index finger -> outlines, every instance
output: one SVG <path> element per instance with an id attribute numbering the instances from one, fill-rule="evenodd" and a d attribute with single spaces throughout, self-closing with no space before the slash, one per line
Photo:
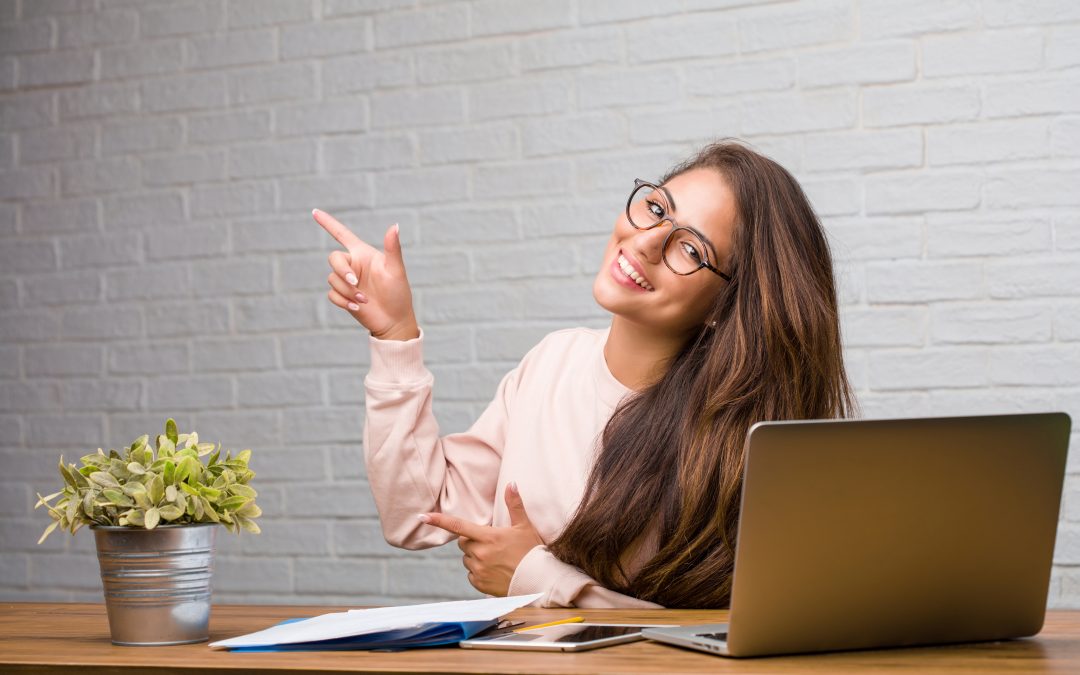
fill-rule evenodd
<path id="1" fill-rule="evenodd" d="M 364 242 L 343 224 L 331 215 L 319 209 L 313 209 L 312 214 L 316 222 L 334 238 L 351 252 L 358 251 L 362 251 L 365 247 L 374 251 L 374 249 Z"/>
<path id="2" fill-rule="evenodd" d="M 485 526 L 473 523 L 451 516 L 439 513 L 425 513 L 418 516 L 423 522 L 469 539 L 481 539 L 489 528 Z"/>

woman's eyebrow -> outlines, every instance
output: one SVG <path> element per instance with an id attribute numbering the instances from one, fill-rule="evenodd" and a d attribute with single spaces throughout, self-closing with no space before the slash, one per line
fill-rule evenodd
<path id="1" fill-rule="evenodd" d="M 718 260 L 718 257 L 716 247 L 713 243 L 703 232 L 692 226 L 680 223 L 682 227 L 689 229 L 701 237 L 704 242 L 712 249 L 713 257 Z M 664 186 L 659 186 L 669 201 L 672 211 L 677 211 L 677 207 L 673 198 L 669 190 Z"/>

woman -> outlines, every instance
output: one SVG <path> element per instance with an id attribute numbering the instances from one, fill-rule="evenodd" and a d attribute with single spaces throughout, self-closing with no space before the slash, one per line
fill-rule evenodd
<path id="1" fill-rule="evenodd" d="M 366 383 L 365 458 L 385 537 L 392 545 L 413 549 L 441 545 L 458 536 L 470 584 L 491 595 L 542 593 L 541 606 L 721 608 L 729 603 L 746 432 L 757 421 L 846 416 L 854 405 L 843 364 L 830 252 L 819 221 L 795 179 L 775 162 L 735 142 L 709 144 L 654 184 L 637 180 L 626 208 L 617 219 L 592 291 L 597 302 L 613 316 L 608 330 L 570 329 L 548 334 L 502 381 L 491 404 L 467 432 L 440 437 L 430 408 L 433 378 L 422 362 L 422 334 L 414 315 L 396 225 L 387 230 L 382 253 L 363 243 L 329 215 L 316 210 L 314 218 L 349 250 L 330 254 L 329 301 L 349 312 L 371 332 L 372 364 Z"/>

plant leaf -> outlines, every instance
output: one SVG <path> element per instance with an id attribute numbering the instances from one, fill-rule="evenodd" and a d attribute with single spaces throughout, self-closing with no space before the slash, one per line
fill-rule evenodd
<path id="1" fill-rule="evenodd" d="M 237 524 L 242 528 L 254 534 L 259 534 L 261 530 L 258 524 L 246 517 L 237 515 L 235 519 Z"/>
<path id="2" fill-rule="evenodd" d="M 255 518 L 262 515 L 262 510 L 252 500 L 235 511 L 236 515 L 245 517 L 246 518 Z"/>
<path id="3" fill-rule="evenodd" d="M 132 474 L 137 475 L 144 475 L 146 471 L 145 467 L 141 463 L 137 461 L 131 461 L 126 467 L 128 471 Z"/>
<path id="4" fill-rule="evenodd" d="M 155 474 L 147 486 L 148 497 L 153 505 L 157 505 L 162 499 L 164 495 L 164 483 L 162 477 Z"/>
<path id="5" fill-rule="evenodd" d="M 45 530 L 39 539 L 37 543 L 40 545 L 47 537 L 50 534 L 60 525 L 60 521 L 53 521 Z"/>
<path id="6" fill-rule="evenodd" d="M 166 485 L 164 495 L 166 501 L 171 502 L 175 502 L 177 497 L 178 493 L 176 486 L 169 484 L 171 485 Z"/>
<path id="7" fill-rule="evenodd" d="M 109 488 L 102 491 L 102 495 L 111 503 L 117 506 L 130 507 L 134 505 L 134 501 L 121 490 Z"/>
<path id="8" fill-rule="evenodd" d="M 166 420 L 165 429 L 165 436 L 175 445 L 177 442 L 178 438 L 176 422 L 172 417 Z"/>
<path id="9" fill-rule="evenodd" d="M 145 512 L 144 521 L 146 529 L 154 529 L 160 521 L 160 513 L 158 508 L 154 507 L 149 509 Z"/>
<path id="10" fill-rule="evenodd" d="M 96 471 L 90 474 L 89 479 L 95 483 L 103 487 L 119 488 L 120 485 L 116 478 L 110 474 L 102 471 Z"/>
<path id="11" fill-rule="evenodd" d="M 167 521 L 171 521 L 176 519 L 183 515 L 184 511 L 179 507 L 172 504 L 168 504 L 157 509 L 162 519 Z"/>

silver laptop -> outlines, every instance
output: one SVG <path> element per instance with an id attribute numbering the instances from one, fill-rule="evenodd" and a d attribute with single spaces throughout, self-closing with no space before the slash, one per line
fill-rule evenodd
<path id="1" fill-rule="evenodd" d="M 654 640 L 726 656 L 741 657 L 1007 639 L 1034 635 L 1041 630 L 1045 613 L 1071 423 L 1065 412 L 912 419 L 781 422 L 758 423 L 749 430 L 729 623 L 646 629 L 642 635 Z"/>

